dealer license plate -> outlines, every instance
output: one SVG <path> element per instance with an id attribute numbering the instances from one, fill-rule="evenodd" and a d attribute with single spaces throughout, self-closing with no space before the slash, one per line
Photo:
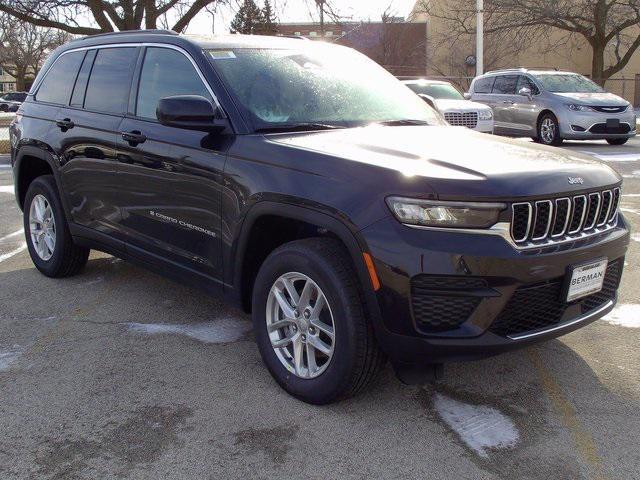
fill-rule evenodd
<path id="1" fill-rule="evenodd" d="M 574 267 L 572 268 L 567 293 L 567 303 L 575 300 L 598 292 L 602 289 L 607 267 L 608 261 L 605 259 Z"/>

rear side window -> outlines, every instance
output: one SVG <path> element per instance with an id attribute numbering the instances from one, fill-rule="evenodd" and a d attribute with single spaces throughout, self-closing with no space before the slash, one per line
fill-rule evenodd
<path id="1" fill-rule="evenodd" d="M 211 101 L 213 100 L 189 59 L 181 53 L 172 49 L 151 47 L 147 49 L 140 77 L 136 110 L 136 115 L 145 118 L 156 119 L 156 110 L 159 100 L 165 97 L 177 95 L 200 95 Z"/>
<path id="2" fill-rule="evenodd" d="M 473 93 L 491 93 L 493 88 L 494 80 L 495 82 L 495 77 L 484 77 L 486 78 L 481 78 L 475 81 L 473 89 Z"/>
<path id="3" fill-rule="evenodd" d="M 87 87 L 84 105 L 85 109 L 108 113 L 125 113 L 128 103 L 131 75 L 135 67 L 137 49 L 132 47 L 124 48 L 105 48 L 99 50 L 94 61 Z"/>
<path id="4" fill-rule="evenodd" d="M 492 93 L 497 94 L 515 94 L 518 80 L 518 75 L 508 75 L 506 76 L 498 76 L 494 84 Z"/>
<path id="5" fill-rule="evenodd" d="M 61 105 L 67 105 L 69 101 L 72 89 L 81 64 L 85 54 L 84 51 L 65 53 L 57 59 L 46 75 L 36 94 L 36 100 Z"/>

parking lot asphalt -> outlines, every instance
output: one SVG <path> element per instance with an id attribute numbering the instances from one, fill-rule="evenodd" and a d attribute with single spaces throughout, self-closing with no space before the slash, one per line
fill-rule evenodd
<path id="1" fill-rule="evenodd" d="M 99 252 L 93 252 L 84 273 L 64 280 L 51 280 L 36 272 L 25 249 L 20 212 L 15 202 L 8 159 L 0 156 L 0 479 L 150 478 L 191 479 L 261 478 L 324 479 L 635 479 L 640 478 L 640 269 L 640 236 L 636 233 L 628 255 L 617 309 L 610 316 L 564 337 L 528 349 L 476 362 L 447 365 L 444 380 L 435 386 L 403 386 L 388 367 L 372 390 L 354 399 L 324 407 L 311 407 L 290 397 L 276 385 L 261 362 L 246 315 L 200 293 Z M 600 142 L 567 144 L 564 148 L 589 152 L 625 175 L 622 208 L 636 232 L 640 230 L 640 140 L 635 140 L 623 147 L 612 147 Z"/>

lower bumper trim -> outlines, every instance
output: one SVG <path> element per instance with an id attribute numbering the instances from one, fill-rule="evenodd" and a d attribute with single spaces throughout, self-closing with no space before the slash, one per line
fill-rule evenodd
<path id="1" fill-rule="evenodd" d="M 551 328 L 547 328 L 516 335 L 508 335 L 508 338 L 512 340 L 522 340 L 544 335 L 578 324 L 582 322 L 586 322 L 593 318 L 604 314 L 606 311 L 611 309 L 615 304 L 615 300 L 609 300 L 600 307 L 574 319 L 555 326 Z"/>

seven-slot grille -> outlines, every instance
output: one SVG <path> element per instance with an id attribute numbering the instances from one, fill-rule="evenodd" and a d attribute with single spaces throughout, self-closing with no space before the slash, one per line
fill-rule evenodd
<path id="1" fill-rule="evenodd" d="M 477 125 L 478 121 L 478 112 L 466 112 L 462 113 L 454 112 L 447 112 L 443 115 L 445 116 L 445 120 L 453 126 L 462 126 L 474 129 Z"/>
<path id="2" fill-rule="evenodd" d="M 569 197 L 564 197 L 551 200 L 542 200 L 530 202 L 514 203 L 512 209 L 511 235 L 513 240 L 518 244 L 524 245 L 528 244 L 551 243 L 602 231 L 612 228 L 615 224 L 620 197 L 620 188 Z"/>

